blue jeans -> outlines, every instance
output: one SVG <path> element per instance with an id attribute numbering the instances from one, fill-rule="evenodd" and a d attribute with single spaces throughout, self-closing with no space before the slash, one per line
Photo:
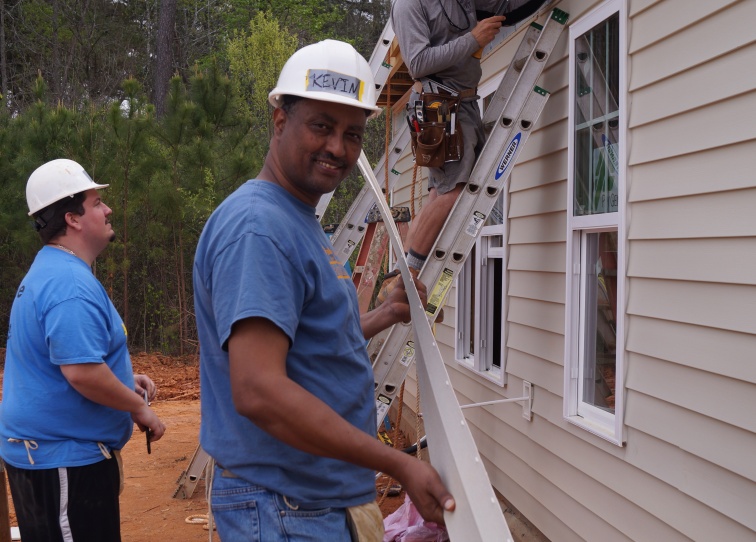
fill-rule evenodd
<path id="1" fill-rule="evenodd" d="M 333 508 L 305 509 L 290 499 L 259 486 L 251 484 L 240 478 L 222 477 L 222 470 L 215 467 L 211 493 L 211 506 L 214 519 L 220 539 L 224 542 L 350 542 L 351 538 L 348 530 L 345 508 Z"/>

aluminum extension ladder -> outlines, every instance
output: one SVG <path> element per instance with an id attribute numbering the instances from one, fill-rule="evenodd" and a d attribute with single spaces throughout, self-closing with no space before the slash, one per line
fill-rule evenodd
<path id="1" fill-rule="evenodd" d="M 490 133 L 465 188 L 458 198 L 418 279 L 428 286 L 428 301 L 426 313 L 431 323 L 435 320 L 455 279 L 472 249 L 487 218 L 491 213 L 521 151 L 548 98 L 548 92 L 535 85 L 566 24 L 568 13 L 555 8 L 544 26 L 533 23 L 528 27 L 513 60 L 483 117 L 484 125 Z M 397 324 L 372 338 L 367 347 L 374 371 L 378 427 L 382 423 L 415 357 L 415 348 L 411 333 L 411 324 Z"/>

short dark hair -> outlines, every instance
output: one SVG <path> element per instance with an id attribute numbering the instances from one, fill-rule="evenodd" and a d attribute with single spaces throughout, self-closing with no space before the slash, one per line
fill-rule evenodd
<path id="1" fill-rule="evenodd" d="M 288 115 L 291 113 L 296 104 L 300 102 L 303 98 L 299 96 L 289 95 L 283 95 L 281 109 Z"/>
<path id="2" fill-rule="evenodd" d="M 67 226 L 65 218 L 66 214 L 70 212 L 80 215 L 84 215 L 85 211 L 83 203 L 86 198 L 86 192 L 80 192 L 69 197 L 66 197 L 51 204 L 34 214 L 34 226 L 44 243 L 46 244 L 56 237 L 65 233 Z"/>
<path id="3" fill-rule="evenodd" d="M 279 107 L 288 115 L 290 115 L 297 103 L 298 103 L 305 98 L 303 97 L 291 95 L 282 95 L 282 105 Z M 366 117 L 372 113 L 370 110 L 362 108 L 365 112 Z"/>

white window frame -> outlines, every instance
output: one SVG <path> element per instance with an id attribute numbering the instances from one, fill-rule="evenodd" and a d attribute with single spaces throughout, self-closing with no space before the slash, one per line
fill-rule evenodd
<path id="1" fill-rule="evenodd" d="M 473 252 L 466 262 L 456 281 L 457 304 L 455 328 L 456 332 L 455 359 L 461 366 L 502 387 L 506 384 L 506 320 L 507 316 L 505 299 L 507 250 L 504 224 L 483 227 Z M 497 286 L 494 282 L 496 275 L 493 260 L 500 260 L 501 279 L 499 285 L 501 296 L 496 297 L 492 294 Z M 475 315 L 475 326 L 472 330 L 469 315 L 471 310 L 470 299 L 474 299 Z M 493 326 L 495 309 L 499 311 L 499 320 L 501 324 L 497 331 Z M 495 341 L 498 341 L 499 358 L 494 360 Z M 468 344 L 472 340 L 475 346 L 475 354 L 470 354 Z M 475 287 L 473 292 L 470 279 L 472 273 L 475 277 Z M 491 242 L 498 237 L 499 242 Z"/>
<path id="2" fill-rule="evenodd" d="M 566 279 L 564 404 L 563 414 L 567 421 L 620 446 L 624 445 L 624 377 L 625 373 L 624 346 L 626 213 L 627 115 L 627 0 L 607 0 L 569 27 L 569 86 L 570 90 L 568 144 L 569 153 L 568 180 Z M 619 18 L 620 46 L 619 51 L 619 110 L 617 171 L 618 201 L 618 212 L 580 216 L 574 216 L 575 164 L 576 145 L 574 128 L 577 116 L 575 105 L 576 74 L 575 70 L 576 40 L 596 26 L 618 12 Z M 587 275 L 586 250 L 581 256 L 581 248 L 588 235 L 608 231 L 617 231 L 616 346 L 615 406 L 613 414 L 582 401 L 582 358 L 585 321 L 591 319 L 586 314 L 585 299 L 581 297 Z"/>

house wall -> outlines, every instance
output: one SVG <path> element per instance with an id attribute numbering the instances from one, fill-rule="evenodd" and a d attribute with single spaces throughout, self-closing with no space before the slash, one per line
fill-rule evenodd
<path id="1" fill-rule="evenodd" d="M 533 421 L 524 420 L 520 405 L 508 404 L 470 409 L 465 412 L 494 487 L 551 540 L 756 540 L 756 251 L 756 1 L 628 0 L 628 81 L 627 246 L 625 336 L 626 391 L 624 447 L 615 445 L 565 421 L 563 416 L 565 331 L 565 289 L 569 82 L 568 31 L 564 32 L 539 83 L 552 94 L 510 177 L 508 223 L 507 360 L 508 384 L 503 389 L 456 364 L 454 357 L 455 294 L 449 295 L 445 322 L 436 326 L 438 343 L 461 404 L 518 396 L 524 379 L 534 383 Z M 485 59 L 483 84 L 502 73 L 519 43 L 518 34 Z M 556 6 L 570 13 L 571 23 L 602 3 L 594 0 L 562 0 Z M 403 186 L 394 193 L 394 205 L 409 205 L 412 164 L 408 155 L 397 166 L 405 172 Z M 416 382 L 411 374 L 405 392 L 405 411 L 416 409 Z"/>

